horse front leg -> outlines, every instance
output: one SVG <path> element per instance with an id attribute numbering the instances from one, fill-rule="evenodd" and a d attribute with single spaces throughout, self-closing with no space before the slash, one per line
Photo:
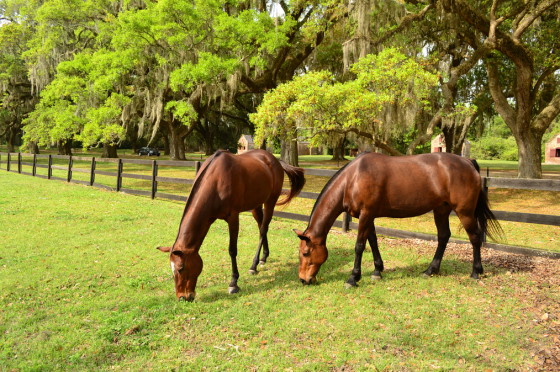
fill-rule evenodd
<path id="1" fill-rule="evenodd" d="M 228 288 L 228 293 L 233 294 L 239 292 L 240 288 L 238 287 L 237 282 L 239 278 L 239 274 L 236 257 L 237 257 L 237 244 L 239 229 L 239 217 L 240 216 L 236 215 L 228 219 L 229 234 L 230 238 L 229 245 L 229 254 L 231 259 L 232 269 L 232 276 L 231 281 Z"/>
<path id="2" fill-rule="evenodd" d="M 368 241 L 372 250 L 373 257 L 374 259 L 374 263 L 375 269 L 371 277 L 372 280 L 378 280 L 382 278 L 381 272 L 384 270 L 384 266 L 382 258 L 379 251 L 378 243 L 375 228 L 375 227 L 372 223 L 372 227 L 369 235 L 368 236 Z"/>
<path id="3" fill-rule="evenodd" d="M 367 238 L 369 234 L 370 227 L 373 221 L 374 220 L 362 215 L 360 218 L 359 222 L 357 238 L 355 246 L 355 255 L 354 266 L 350 278 L 346 282 L 345 286 L 348 288 L 355 287 L 357 286 L 357 282 L 361 279 L 361 268 L 363 252 L 364 252 Z"/>

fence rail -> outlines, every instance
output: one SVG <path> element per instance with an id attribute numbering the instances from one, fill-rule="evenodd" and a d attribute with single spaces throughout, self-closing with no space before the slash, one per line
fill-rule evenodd
<path id="1" fill-rule="evenodd" d="M 193 168 L 197 173 L 201 165 L 201 161 L 184 161 L 104 158 L 18 153 L 6 153 L 0 152 L 0 169 L 32 176 L 81 184 L 136 195 L 180 201 L 186 201 L 186 196 L 167 193 L 158 191 L 158 184 L 162 182 L 176 184 L 192 184 L 194 179 L 158 176 L 159 166 L 175 166 L 187 168 Z M 560 192 L 560 180 L 535 180 L 511 178 L 500 178 L 482 177 L 485 189 L 492 188 L 523 189 Z M 560 216 L 503 211 L 493 211 L 498 220 L 505 221 L 556 226 L 560 226 Z M 560 259 L 560 253 L 537 249 L 484 242 L 484 246 L 489 248 L 528 255 L 543 256 Z M 416 238 L 426 240 L 437 240 L 437 236 L 428 234 L 380 227 L 376 229 L 379 234 L 401 238 Z M 123 178 L 151 181 L 151 190 L 141 190 L 121 187 Z M 151 175 L 123 172 L 125 164 L 147 165 L 151 166 Z M 342 220 L 337 220 L 334 225 L 346 231 L 350 229 L 357 229 L 357 224 L 353 222 L 348 214 L 344 214 Z M 275 211 L 274 215 L 278 217 L 307 222 L 309 216 L 290 212 Z M 324 177 L 331 177 L 335 174 L 336 170 L 305 168 L 305 174 Z M 115 177 L 114 187 L 101 184 L 95 181 L 97 175 Z M 114 163 L 117 171 L 104 171 L 96 169 L 98 163 Z M 312 192 L 301 192 L 298 197 L 316 200 L 319 194 Z M 89 181 L 73 179 L 73 172 L 89 174 Z M 89 169 L 72 166 L 76 161 L 90 162 Z M 66 178 L 58 177 L 52 175 L 53 170 L 66 171 Z M 53 165 L 53 159 L 66 160 L 66 165 Z M 47 169 L 47 175 L 37 174 L 37 168 Z M 22 166 L 32 167 L 32 172 L 22 172 Z M 37 159 L 46 159 L 47 164 L 37 163 Z M 31 162 L 23 161 L 23 157 L 32 158 Z M 469 243 L 463 240 L 451 239 L 456 242 Z"/>

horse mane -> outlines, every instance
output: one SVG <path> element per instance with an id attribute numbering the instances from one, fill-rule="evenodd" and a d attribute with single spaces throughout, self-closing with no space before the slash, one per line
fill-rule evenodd
<path id="1" fill-rule="evenodd" d="M 313 207 L 312 211 L 310 215 L 308 225 L 311 220 L 315 211 L 317 206 L 321 200 L 325 193 L 330 187 L 332 184 L 345 169 L 347 166 L 351 164 L 363 155 L 369 153 L 367 152 L 361 152 L 361 153 L 357 155 L 354 159 L 346 164 L 341 168 L 331 177 L 323 188 L 318 197 Z"/>
<path id="2" fill-rule="evenodd" d="M 195 180 L 185 206 L 182 218 L 183 219 L 187 212 L 190 205 L 191 205 L 195 195 L 199 188 L 205 175 L 207 170 L 218 156 L 225 152 L 224 150 L 217 150 L 211 157 L 207 159 L 207 165 L 202 168 L 200 172 L 197 176 Z"/>
<path id="3" fill-rule="evenodd" d="M 480 172 L 480 167 L 478 163 L 475 159 L 469 159 L 471 163 L 474 167 L 479 174 Z"/>

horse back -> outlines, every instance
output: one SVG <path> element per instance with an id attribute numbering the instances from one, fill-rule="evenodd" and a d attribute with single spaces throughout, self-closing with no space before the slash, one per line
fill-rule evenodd
<path id="1" fill-rule="evenodd" d="M 345 203 L 348 209 L 353 209 L 358 216 L 360 211 L 366 209 L 373 212 L 376 217 L 409 217 L 422 214 L 444 205 L 448 205 L 452 209 L 468 209 L 475 208 L 480 188 L 480 176 L 470 161 L 453 154 L 439 153 L 397 157 L 371 153 L 356 159 L 356 164 L 348 168 L 347 184 L 345 196 Z"/>
<path id="2" fill-rule="evenodd" d="M 201 189 L 201 196 L 208 199 L 220 209 L 220 215 L 240 212 L 253 209 L 261 205 L 272 196 L 278 198 L 281 192 L 283 180 L 283 170 L 277 159 L 271 154 L 263 150 L 253 150 L 240 155 L 235 155 L 225 152 L 215 154 L 211 164 L 205 173 Z"/>

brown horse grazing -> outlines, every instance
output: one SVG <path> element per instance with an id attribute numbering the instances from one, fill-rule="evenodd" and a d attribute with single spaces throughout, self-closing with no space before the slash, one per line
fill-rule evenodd
<path id="1" fill-rule="evenodd" d="M 263 256 L 259 262 L 265 263 L 269 253 L 267 233 L 275 205 L 286 204 L 301 191 L 305 183 L 303 169 L 291 166 L 279 161 L 269 152 L 262 150 L 253 150 L 240 155 L 233 155 L 227 152 L 219 151 L 205 161 L 196 178 L 185 208 L 176 240 L 172 247 L 157 247 L 164 252 L 170 252 L 170 262 L 174 278 L 177 299 L 194 300 L 196 283 L 203 267 L 203 263 L 198 251 L 212 223 L 217 219 L 223 219 L 228 223 L 230 236 L 229 249 L 232 265 L 232 279 L 229 285 L 229 293 L 235 293 L 239 291 L 237 283 L 239 275 L 236 259 L 239 227 L 239 213 L 251 210 L 260 230 L 260 239 L 257 251 L 250 272 L 257 273 L 261 247 L 263 247 Z M 278 202 L 282 189 L 285 172 L 292 186 L 286 198 Z"/>
<path id="2" fill-rule="evenodd" d="M 486 194 L 481 187 L 481 179 L 477 162 L 446 153 L 436 153 L 411 156 L 393 157 L 375 153 L 364 153 L 338 171 L 325 186 L 318 198 L 312 211 L 307 229 L 303 232 L 294 230 L 301 240 L 299 250 L 299 277 L 303 284 L 315 284 L 317 273 L 329 255 L 326 246 L 327 234 L 338 216 L 345 210 L 353 217 L 359 218 L 354 267 L 346 286 L 356 286 L 361 277 L 361 261 L 367 239 L 372 249 L 375 269 L 371 278 L 379 279 L 383 270 L 383 263 L 378 247 L 374 223 L 375 217 L 387 217 L 400 218 L 417 216 L 433 210 L 438 233 L 438 246 L 432 262 L 424 273 L 428 275 L 437 274 L 450 235 L 449 216 L 452 210 L 457 214 L 468 235 L 473 247 L 473 269 L 471 277 L 477 279 L 483 271 L 480 252 L 483 234 L 493 232 L 500 234 L 501 230 L 489 207 Z"/>

